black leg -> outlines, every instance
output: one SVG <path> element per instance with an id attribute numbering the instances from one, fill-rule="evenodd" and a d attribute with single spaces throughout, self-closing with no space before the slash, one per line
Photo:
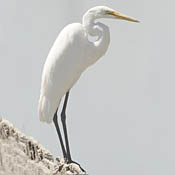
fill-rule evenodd
<path id="1" fill-rule="evenodd" d="M 73 163 L 78 164 L 82 171 L 85 172 L 85 171 L 77 162 L 73 161 L 72 162 L 71 156 L 69 144 L 68 137 L 67 129 L 66 124 L 66 110 L 69 94 L 69 90 L 66 94 L 65 99 L 63 106 L 63 108 L 61 114 L 61 119 L 63 127 L 63 128 L 65 139 L 67 153 L 67 157 L 68 163 Z"/>
<path id="2" fill-rule="evenodd" d="M 59 127 L 58 123 L 57 114 L 57 110 L 59 109 L 57 109 L 54 115 L 54 116 L 53 120 L 55 125 L 58 136 L 60 141 L 63 154 L 64 158 L 67 158 L 67 156 L 63 141 Z"/>
<path id="3" fill-rule="evenodd" d="M 64 134 L 65 138 L 66 148 L 67 152 L 67 156 L 68 162 L 71 162 L 72 161 L 71 156 L 69 144 L 67 131 L 66 120 L 66 111 L 67 103 L 69 95 L 69 90 L 66 94 L 65 99 L 63 106 L 63 108 L 61 114 L 61 119 L 63 127 Z"/>

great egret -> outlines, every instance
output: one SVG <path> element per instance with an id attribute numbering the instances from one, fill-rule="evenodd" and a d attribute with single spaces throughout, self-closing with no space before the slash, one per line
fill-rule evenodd
<path id="1" fill-rule="evenodd" d="M 122 14 L 110 8 L 103 6 L 98 6 L 90 9 L 85 13 L 82 19 L 82 23 L 75 23 L 67 25 L 61 32 L 57 38 L 54 44 L 49 53 L 44 66 L 42 77 L 39 105 L 38 111 L 40 120 L 49 123 L 54 122 L 60 141 L 64 157 L 68 163 L 72 162 L 69 146 L 67 130 L 66 125 L 66 108 L 69 94 L 70 90 L 79 78 L 81 74 L 86 68 L 95 63 L 98 59 L 104 55 L 108 48 L 110 41 L 110 35 L 109 28 L 102 23 L 94 21 L 100 18 L 105 18 L 120 19 L 135 22 L 140 22 L 135 19 Z M 60 131 L 57 118 L 57 112 L 61 99 L 65 94 L 65 99 L 62 110 L 61 115 L 61 119 L 64 133 L 66 149 L 65 149 L 62 137 Z M 96 36 L 97 40 L 93 42 L 88 40 L 88 36 Z"/>

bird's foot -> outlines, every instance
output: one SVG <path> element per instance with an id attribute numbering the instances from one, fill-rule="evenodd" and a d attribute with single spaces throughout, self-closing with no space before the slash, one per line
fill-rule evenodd
<path id="1" fill-rule="evenodd" d="M 70 160 L 66 163 L 69 164 L 73 164 L 71 163 L 78 165 L 82 172 L 86 173 L 86 172 L 80 165 L 80 164 L 72 160 Z"/>

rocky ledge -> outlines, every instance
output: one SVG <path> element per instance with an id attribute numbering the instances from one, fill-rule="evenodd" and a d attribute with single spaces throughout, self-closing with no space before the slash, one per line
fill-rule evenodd
<path id="1" fill-rule="evenodd" d="M 53 155 L 51 153 L 35 140 L 31 137 L 27 137 L 16 128 L 10 123 L 6 120 L 1 119 L 0 122 L 0 175 L 85 175 L 85 173 L 81 171 L 80 167 L 76 164 L 72 163 L 73 164 L 67 164 L 63 158 L 56 158 L 56 162 L 54 163 Z"/>

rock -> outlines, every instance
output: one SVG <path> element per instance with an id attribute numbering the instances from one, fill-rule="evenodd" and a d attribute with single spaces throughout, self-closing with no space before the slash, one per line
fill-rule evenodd
<path id="1" fill-rule="evenodd" d="M 85 175 L 85 173 L 81 171 L 81 168 L 76 164 L 75 163 L 67 164 L 64 158 L 56 158 L 56 163 L 54 163 L 53 155 L 51 153 L 35 140 L 31 137 L 27 137 L 6 120 L 0 119 L 0 175 L 69 175 Z"/>

